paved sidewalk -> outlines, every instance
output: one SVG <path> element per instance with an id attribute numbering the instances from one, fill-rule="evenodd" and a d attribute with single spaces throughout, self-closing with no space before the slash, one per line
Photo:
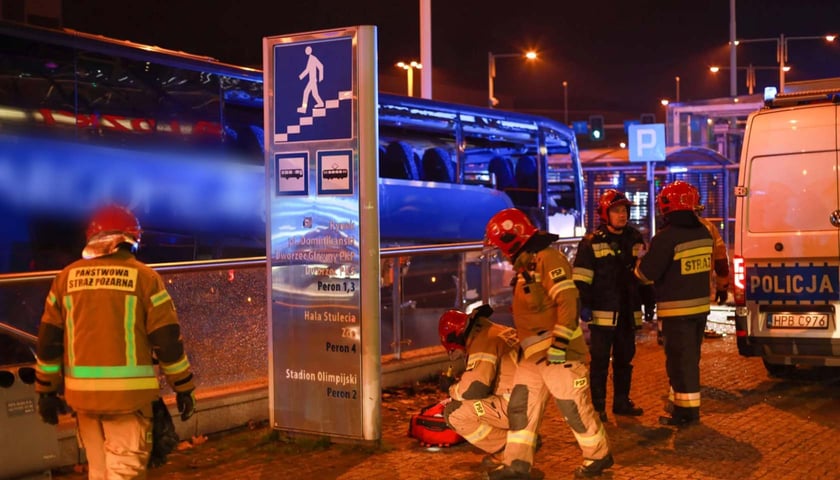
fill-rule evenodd
<path id="1" fill-rule="evenodd" d="M 653 333 L 647 328 L 639 334 L 632 398 L 646 412 L 639 418 L 610 416 L 607 429 L 616 463 L 601 479 L 774 479 L 837 479 L 840 473 L 840 369 L 803 370 L 795 379 L 770 379 L 760 360 L 739 357 L 733 336 L 704 340 L 701 370 L 702 390 L 701 425 L 679 430 L 657 424 L 668 388 L 664 367 L 664 354 Z M 374 480 L 481 479 L 480 452 L 467 444 L 431 452 L 406 435 L 409 416 L 440 397 L 431 385 L 419 385 L 383 392 L 382 447 L 369 448 L 312 441 L 288 442 L 265 425 L 212 437 L 207 442 L 171 455 L 167 465 L 150 471 L 150 479 L 311 479 Z M 535 478 L 568 479 L 581 460 L 580 451 L 555 405 L 549 405 L 541 430 L 544 443 L 535 460 Z M 63 473 L 58 478 L 75 479 L 86 478 L 81 473 Z"/>

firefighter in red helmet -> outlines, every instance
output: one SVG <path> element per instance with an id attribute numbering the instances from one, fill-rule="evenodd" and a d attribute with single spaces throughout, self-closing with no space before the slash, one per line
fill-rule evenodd
<path id="1" fill-rule="evenodd" d="M 445 407 L 444 416 L 448 425 L 470 443 L 488 453 L 481 463 L 486 467 L 494 467 L 500 463 L 509 427 L 507 409 L 513 383 L 518 351 L 518 340 L 514 329 L 492 322 L 489 318 L 493 311 L 489 305 L 483 305 L 468 315 L 458 310 L 448 310 L 440 317 L 438 330 L 441 343 L 452 358 L 466 354 L 466 369 L 458 381 L 447 387 L 451 400 Z"/>
<path id="2" fill-rule="evenodd" d="M 617 415 L 640 416 L 644 411 L 630 399 L 630 392 L 633 366 L 631 362 L 635 354 L 635 330 L 642 325 L 642 304 L 645 303 L 645 314 L 648 320 L 653 320 L 653 294 L 651 285 L 642 285 L 633 273 L 637 260 L 646 246 L 640 232 L 629 223 L 630 200 L 623 193 L 610 188 L 600 196 L 598 208 L 600 223 L 599 227 L 585 236 L 579 243 L 574 262 L 574 279 L 581 296 L 581 320 L 589 322 L 591 361 L 591 388 L 593 405 L 603 423 L 607 421 L 606 406 L 607 381 L 611 362 L 613 370 L 613 397 L 612 412 Z"/>
<path id="3" fill-rule="evenodd" d="M 709 232 L 698 219 L 695 213 L 698 202 L 697 190 L 686 182 L 676 181 L 665 186 L 657 197 L 657 205 L 667 224 L 653 237 L 649 250 L 636 267 L 635 274 L 644 283 L 654 282 L 657 304 L 657 315 L 662 323 L 666 361 L 666 369 L 671 389 L 669 396 L 674 402 L 665 408 L 672 415 L 659 417 L 660 424 L 680 427 L 698 423 L 700 416 L 700 374 L 699 367 L 701 348 L 707 317 L 710 311 L 710 288 L 709 277 L 712 266 L 713 241 Z"/>
<path id="4" fill-rule="evenodd" d="M 698 202 L 695 211 L 699 220 L 707 229 L 711 235 L 713 240 L 713 265 L 711 283 L 715 288 L 714 299 L 719 305 L 725 304 L 728 296 L 729 278 L 729 264 L 728 253 L 726 245 L 717 226 L 709 220 L 701 215 L 705 207 L 700 203 L 701 197 L 698 189 L 692 185 L 691 187 L 696 191 Z"/>
<path id="5" fill-rule="evenodd" d="M 515 274 L 512 307 L 514 325 L 520 341 L 519 360 L 508 409 L 510 426 L 502 465 L 488 472 L 489 479 L 528 479 L 536 446 L 537 432 L 549 394 L 553 397 L 572 430 L 584 456 L 584 463 L 575 470 L 575 477 L 591 477 L 599 475 L 614 463 L 605 430 L 592 405 L 589 386 L 588 351 L 579 322 L 579 305 L 578 292 L 572 277 L 572 269 L 565 256 L 551 245 L 559 237 L 537 229 L 522 211 L 506 208 L 491 218 L 486 227 L 485 244 L 499 249 L 512 265 Z"/>
<path id="6" fill-rule="evenodd" d="M 63 386 L 64 398 L 77 414 L 78 432 L 88 460 L 90 478 L 144 478 L 151 450 L 152 402 L 159 398 L 160 388 L 152 359 L 157 359 L 161 371 L 176 394 L 176 400 L 183 422 L 195 413 L 194 384 L 190 364 L 184 351 L 178 319 L 172 301 L 159 274 L 134 258 L 134 253 L 140 242 L 142 230 L 136 217 L 125 208 L 110 204 L 95 213 L 86 232 L 87 242 L 82 253 L 83 259 L 71 263 L 55 277 L 46 300 L 38 336 L 36 375 L 36 391 L 40 393 L 39 414 L 46 423 L 56 424 L 64 402 L 59 396 Z"/>

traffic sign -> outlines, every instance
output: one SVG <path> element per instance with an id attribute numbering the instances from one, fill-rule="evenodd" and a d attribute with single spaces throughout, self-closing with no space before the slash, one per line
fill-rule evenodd
<path id="1" fill-rule="evenodd" d="M 629 158 L 631 162 L 640 162 L 665 161 L 665 124 L 640 124 L 638 125 L 630 125 L 629 130 L 628 138 L 630 154 Z"/>

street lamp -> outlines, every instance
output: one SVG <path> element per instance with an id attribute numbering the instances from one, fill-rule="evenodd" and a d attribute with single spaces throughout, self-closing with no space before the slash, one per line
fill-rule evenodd
<path id="1" fill-rule="evenodd" d="M 407 92 L 409 97 L 413 97 L 413 73 L 414 69 L 422 69 L 422 64 L 416 61 L 411 61 L 410 63 L 406 63 L 401 61 L 396 64 L 397 67 L 402 68 L 407 71 Z"/>
<path id="2" fill-rule="evenodd" d="M 737 67 L 737 70 L 746 70 L 746 85 L 748 89 L 748 92 L 751 96 L 754 92 L 754 88 L 756 84 L 755 75 L 755 70 L 776 70 L 778 67 L 762 66 L 755 67 L 751 64 L 746 67 Z M 717 73 L 721 70 L 729 70 L 729 67 L 711 66 L 708 70 L 713 73 Z M 782 67 L 784 72 L 790 71 L 791 67 L 789 64 Z"/>
<path id="3" fill-rule="evenodd" d="M 562 83 L 564 95 L 564 124 L 569 125 L 568 116 L 568 83 L 567 81 L 563 81 Z"/>
<path id="4" fill-rule="evenodd" d="M 499 102 L 494 95 L 494 81 L 496 74 L 496 58 L 516 57 L 525 58 L 528 60 L 533 60 L 537 58 L 537 52 L 533 51 L 529 51 L 523 54 L 519 53 L 494 54 L 488 51 L 488 106 L 491 108 L 495 107 Z"/>
<path id="5" fill-rule="evenodd" d="M 675 82 L 676 94 L 675 98 L 677 103 L 681 102 L 680 101 L 680 78 L 679 76 L 675 76 Z"/>
<path id="6" fill-rule="evenodd" d="M 794 40 L 823 40 L 830 43 L 834 42 L 837 37 L 836 35 L 830 34 L 819 36 L 798 36 L 786 37 L 783 33 L 777 38 L 764 38 L 736 40 L 735 43 L 736 46 L 742 43 L 776 42 L 776 56 L 778 64 L 779 78 L 779 94 L 784 92 L 786 66 L 788 59 L 788 42 Z"/>

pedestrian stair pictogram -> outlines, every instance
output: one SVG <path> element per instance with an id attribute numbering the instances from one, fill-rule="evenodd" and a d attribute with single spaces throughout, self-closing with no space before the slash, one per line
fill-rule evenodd
<path id="1" fill-rule="evenodd" d="M 289 135 L 300 134 L 303 127 L 311 126 L 315 124 L 317 118 L 326 117 L 329 110 L 337 109 L 340 105 L 340 101 L 352 100 L 352 91 L 339 91 L 337 99 L 329 99 L 325 101 L 323 106 L 319 107 L 313 107 L 310 116 L 301 116 L 296 124 L 288 125 L 285 128 L 285 133 L 281 133 L 275 134 L 274 139 L 275 144 L 289 141 Z"/>

